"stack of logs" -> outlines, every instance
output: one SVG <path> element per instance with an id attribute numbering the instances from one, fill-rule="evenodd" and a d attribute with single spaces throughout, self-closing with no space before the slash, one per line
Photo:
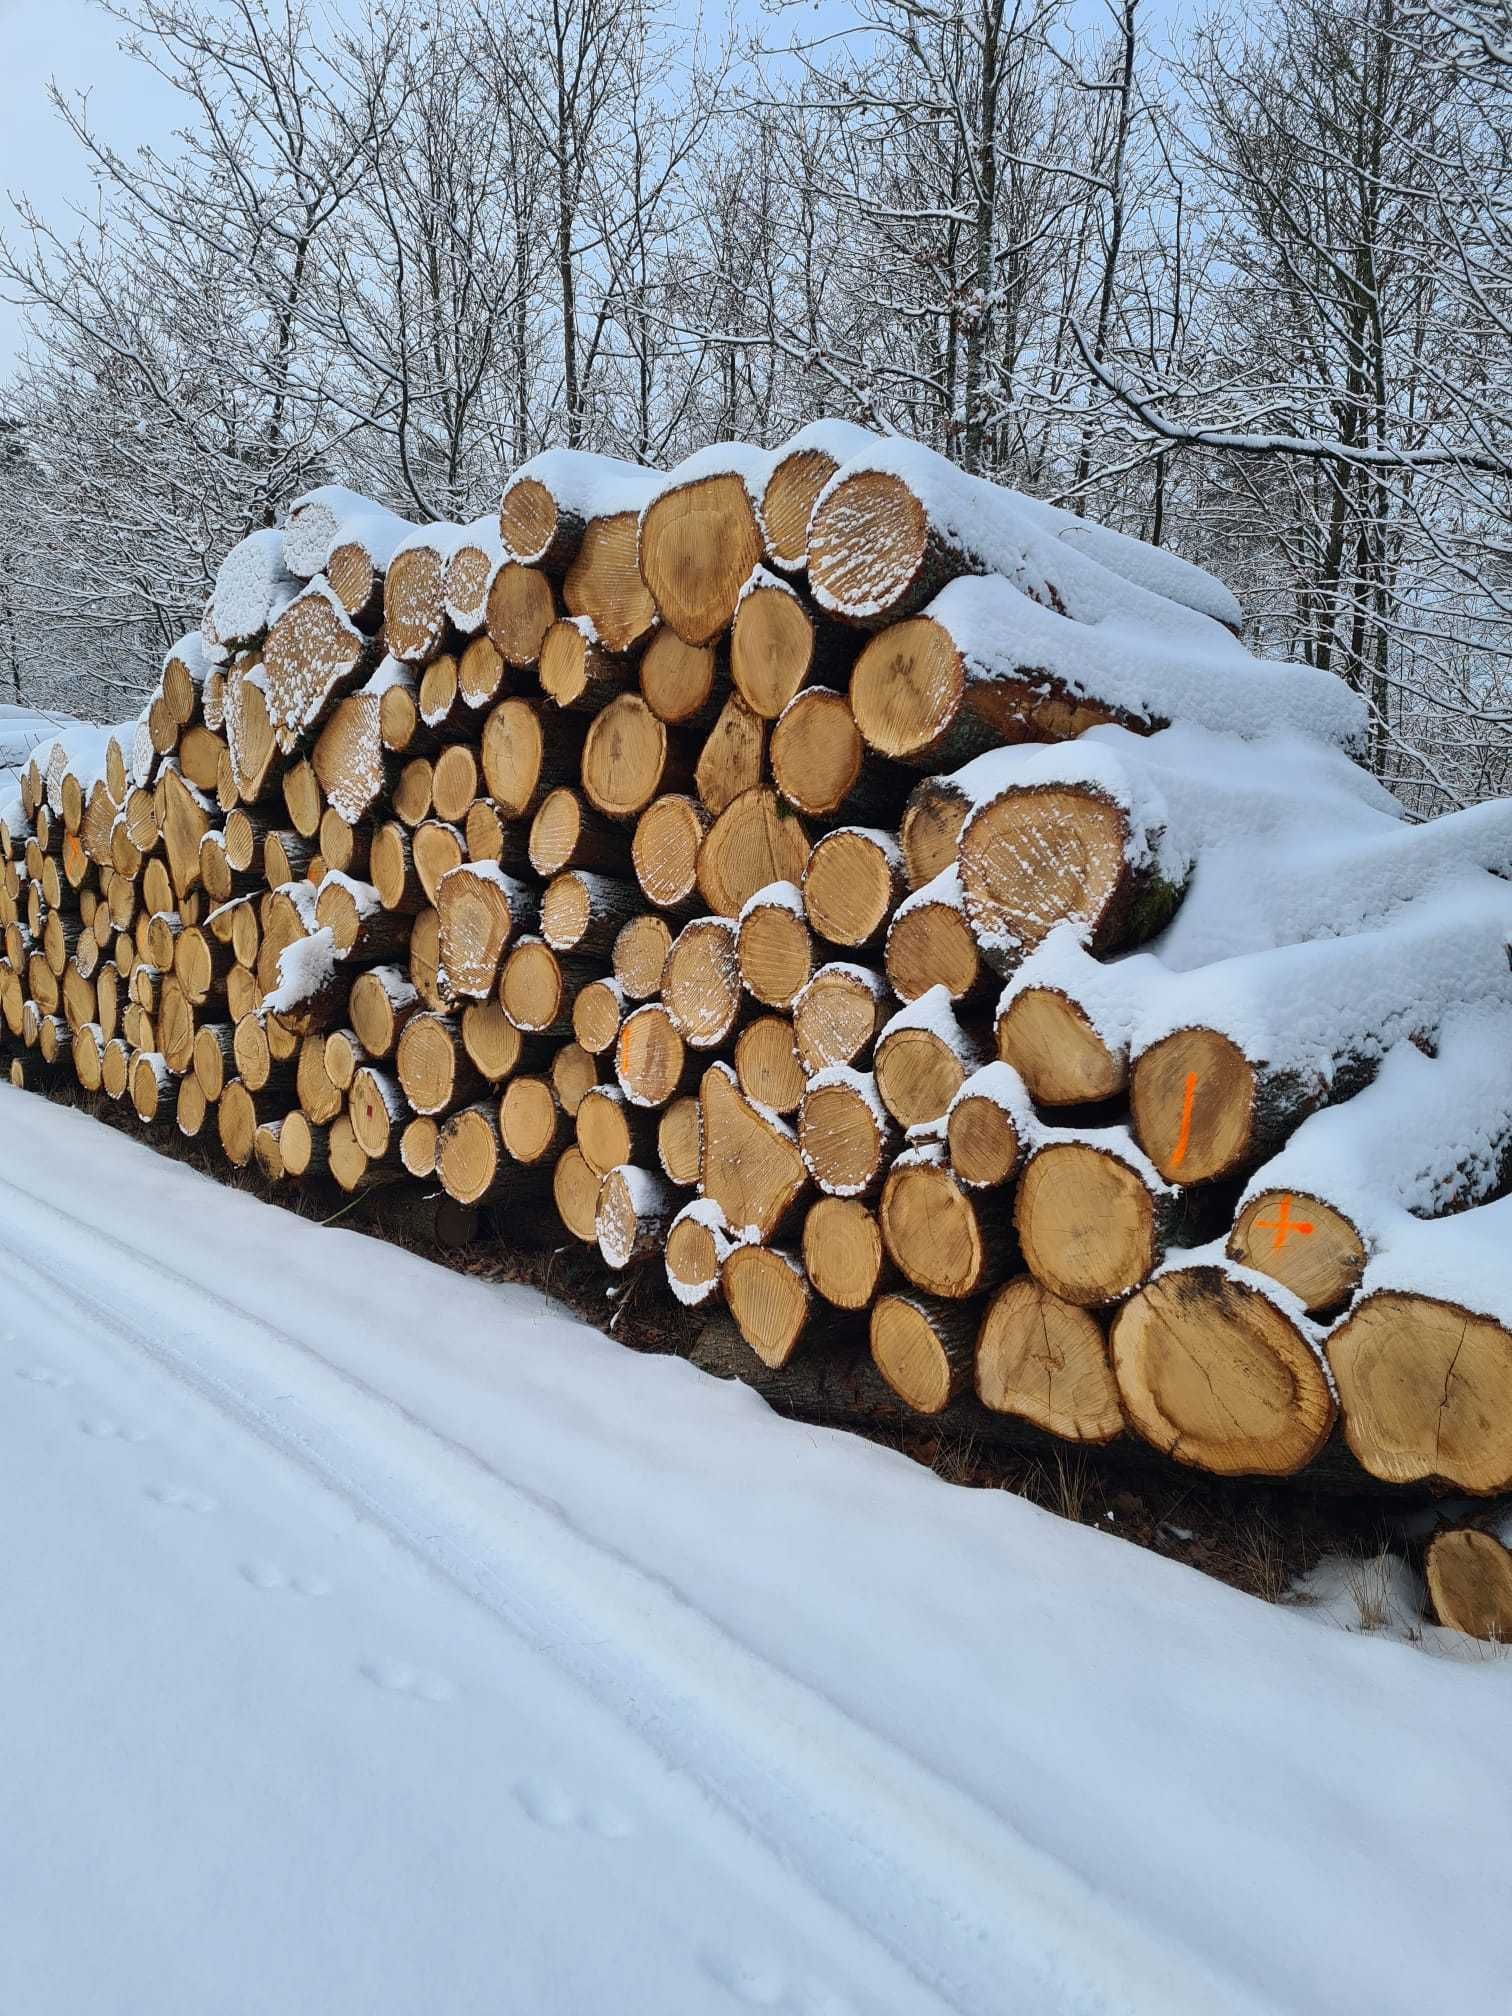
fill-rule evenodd
<path id="1" fill-rule="evenodd" d="M 1212 678 L 1285 681 L 1234 647 L 1227 593 L 1197 569 L 967 479 L 916 449 L 889 460 L 862 430 L 821 422 L 776 451 L 719 447 L 666 475 L 567 451 L 539 457 L 510 479 L 499 514 L 472 526 L 415 528 L 341 489 L 316 490 L 227 556 L 199 628 L 171 651 L 142 719 L 80 763 L 64 738 L 30 765 L 0 841 L 0 1009 L 16 1085 L 58 1073 L 283 1185 L 326 1176 L 346 1191 L 408 1178 L 466 1211 L 504 1204 L 512 1231 L 549 1213 L 615 1270 L 654 1264 L 684 1305 L 723 1303 L 778 1399 L 840 1374 L 860 1397 L 946 1418 L 1009 1418 L 1087 1445 L 1129 1432 L 1211 1474 L 1284 1477 L 1333 1465 L 1485 1495 L 1512 1489 L 1512 1334 L 1505 1302 L 1368 1272 L 1384 1242 L 1336 1200 L 1254 1174 L 1314 1116 L 1368 1087 L 1377 1066 L 1308 1076 L 1246 1044 L 1220 1020 L 1180 1023 L 1145 1044 L 1036 955 L 1068 926 L 1093 978 L 1171 921 L 1187 878 L 1097 767 L 1013 768 L 1099 726 L 1149 736 L 1176 718 L 1131 705 L 1113 676 L 1069 678 L 1005 638 L 999 663 L 967 634 L 1008 605 L 1073 632 L 1099 596 L 1168 611 L 1179 636 L 1222 642 Z M 1512 1157 L 1495 1152 L 1444 1197 L 1474 1280 L 1512 1224 L 1497 1203 Z M 970 529 L 973 513 L 1015 508 L 1026 528 L 1020 579 Z M 1402 1003 L 1401 1032 L 1433 1051 L 1446 1014 Z M 1512 1143 L 1512 1084 L 1492 1134 Z"/>

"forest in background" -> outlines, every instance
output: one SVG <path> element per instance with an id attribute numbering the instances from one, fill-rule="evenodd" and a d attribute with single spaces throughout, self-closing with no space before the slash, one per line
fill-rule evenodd
<path id="1" fill-rule="evenodd" d="M 116 719 L 140 704 L 168 643 L 197 619 L 218 555 L 311 484 L 339 478 L 413 518 L 471 519 L 495 507 L 506 470 L 546 445 L 583 445 L 663 465 L 719 437 L 776 443 L 807 418 L 834 413 L 925 440 L 964 465 L 1181 552 L 1226 577 L 1241 598 L 1253 647 L 1339 671 L 1370 703 L 1370 765 L 1423 816 L 1512 790 L 1512 9 L 1505 0 L 1259 0 L 1157 33 L 1146 0 L 851 0 L 820 15 L 777 7 L 750 33 L 643 0 L 360 0 L 341 15 L 258 0 L 135 0 L 110 9 L 131 49 L 182 95 L 179 127 L 127 156 L 103 142 L 83 100 L 56 92 L 56 111 L 93 164 L 97 207 L 65 221 L 21 191 L 0 244 L 0 291 L 28 306 L 32 336 L 0 399 L 0 696 Z"/>

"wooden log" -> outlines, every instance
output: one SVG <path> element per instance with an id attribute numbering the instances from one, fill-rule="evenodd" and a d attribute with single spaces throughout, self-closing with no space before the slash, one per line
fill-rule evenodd
<path id="1" fill-rule="evenodd" d="M 560 708 L 592 714 L 605 706 L 610 698 L 629 684 L 633 670 L 630 660 L 607 651 L 589 619 L 571 617 L 553 622 L 541 645 L 539 677 L 543 693 Z"/>
<path id="2" fill-rule="evenodd" d="M 575 1114 L 576 1144 L 589 1166 L 600 1178 L 617 1166 L 650 1156 L 657 1132 L 655 1118 L 645 1110 L 631 1104 L 619 1086 L 597 1085 L 584 1095 Z"/>
<path id="3" fill-rule="evenodd" d="M 409 920 L 384 908 L 377 886 L 335 870 L 327 874 L 318 888 L 315 913 L 317 927 L 330 929 L 337 954 L 357 961 L 390 960 L 408 950 Z"/>
<path id="4" fill-rule="evenodd" d="M 468 1002 L 462 1011 L 461 1028 L 463 1046 L 469 1059 L 488 1083 L 497 1086 L 521 1066 L 526 1054 L 526 1038 L 509 1018 L 497 1000 Z"/>
<path id="5" fill-rule="evenodd" d="M 427 757 L 416 757 L 407 762 L 401 770 L 391 795 L 391 806 L 398 820 L 406 827 L 416 828 L 431 812 L 434 776 L 433 764 Z"/>
<path id="6" fill-rule="evenodd" d="M 697 1096 L 689 1094 L 673 1099 L 658 1115 L 656 1143 L 657 1162 L 669 1182 L 680 1188 L 694 1188 L 698 1184 L 701 1153 L 701 1109 Z"/>
<path id="7" fill-rule="evenodd" d="M 983 1317 L 976 1345 L 975 1383 L 978 1397 L 991 1411 L 1018 1417 L 1067 1441 L 1098 1445 L 1113 1441 L 1122 1433 L 1124 1421 L 1102 1326 L 1088 1309 L 1064 1301 L 1030 1275 L 1019 1275 L 996 1291 Z"/>
<path id="8" fill-rule="evenodd" d="M 1140 1045 L 1131 1070 L 1132 1125 L 1140 1145 L 1167 1180 L 1194 1184 L 1240 1173 L 1267 1159 L 1310 1113 L 1350 1097 L 1372 1079 L 1385 1053 L 1404 1038 L 1432 1043 L 1448 1015 L 1506 998 L 1508 926 L 1497 881 L 1461 882 L 1432 903 L 1409 905 L 1384 928 L 1278 947 L 1175 976 L 1140 1006 Z M 1322 1000 L 1330 1004 L 1323 1037 L 1297 1006 Z"/>
<path id="9" fill-rule="evenodd" d="M 491 1102 L 483 1101 L 461 1108 L 442 1123 L 436 1141 L 435 1169 L 445 1193 L 461 1204 L 474 1205 L 493 1196 L 514 1180 L 514 1168 L 502 1144 L 496 1110 Z"/>
<path id="10" fill-rule="evenodd" d="M 659 994 L 666 957 L 672 943 L 672 933 L 665 919 L 652 913 L 644 913 L 625 925 L 616 939 L 611 958 L 614 977 L 629 1001 L 647 1002 Z"/>
<path id="11" fill-rule="evenodd" d="M 974 1001 L 985 991 L 990 977 L 965 910 L 959 874 L 953 866 L 899 903 L 886 931 L 884 965 L 890 985 L 901 1002 L 916 1000 L 935 985 L 941 985 L 956 1005 Z"/>
<path id="12" fill-rule="evenodd" d="M 367 817 L 388 786 L 388 774 L 381 731 L 381 696 L 367 689 L 346 696 L 332 708 L 316 740 L 309 760 L 325 804 L 335 809 L 350 824 Z M 287 802 L 287 772 L 284 787 Z"/>
<path id="13" fill-rule="evenodd" d="M 792 1025 L 785 1017 L 770 1015 L 757 1018 L 745 1024 L 736 1040 L 732 1057 L 739 1085 L 748 1098 L 785 1118 L 797 1112 L 807 1083 L 794 1043 Z"/>
<path id="14" fill-rule="evenodd" d="M 868 754 L 845 695 L 826 686 L 810 686 L 793 699 L 771 729 L 769 758 L 773 781 L 784 799 L 803 815 L 826 819 L 844 809 L 859 823 L 895 827 L 906 799 L 904 773 Z"/>
<path id="15" fill-rule="evenodd" d="M 498 980 L 501 963 L 510 945 L 539 919 L 539 892 L 490 864 L 464 863 L 449 870 L 436 887 L 440 935 L 440 957 L 452 989 L 459 995 L 481 1000 L 492 992 Z"/>
<path id="16" fill-rule="evenodd" d="M 550 580 L 543 572 L 508 560 L 496 571 L 488 592 L 486 615 L 487 634 L 508 667 L 522 669 L 534 667 L 539 661 L 543 640 L 558 614 Z"/>
<path id="17" fill-rule="evenodd" d="M 692 727 L 707 723 L 724 668 L 714 647 L 687 645 L 673 630 L 664 626 L 654 632 L 638 665 L 640 691 L 651 711 L 670 726 Z"/>
<path id="18" fill-rule="evenodd" d="M 440 1124 L 431 1116 L 416 1115 L 407 1122 L 400 1136 L 400 1162 L 406 1173 L 424 1181 L 435 1175 L 439 1143 Z"/>
<path id="19" fill-rule="evenodd" d="M 558 786 L 542 800 L 530 823 L 527 847 L 528 863 L 544 880 L 571 869 L 622 877 L 629 864 L 630 855 L 623 829 L 599 815 L 571 786 Z"/>
<path id="20" fill-rule="evenodd" d="M 397 964 L 381 964 L 354 976 L 347 1007 L 352 1025 L 366 1055 L 381 1060 L 393 1055 L 406 1021 L 421 1008 L 420 995 Z"/>
<path id="21" fill-rule="evenodd" d="M 848 826 L 827 833 L 814 845 L 802 875 L 802 888 L 807 915 L 816 932 L 834 944 L 858 949 L 882 941 L 894 911 L 906 891 L 901 851 L 894 837 L 885 830 Z"/>
<path id="22" fill-rule="evenodd" d="M 937 1146 L 908 1151 L 895 1160 L 882 1187 L 879 1216 L 884 1242 L 890 1258 L 911 1283 L 935 1297 L 958 1301 L 978 1295 L 1010 1271 L 1017 1257 L 1008 1230 L 989 1200 L 981 1200 L 957 1181 Z"/>
<path id="23" fill-rule="evenodd" d="M 1063 921 L 1074 921 L 1089 952 L 1098 957 L 1153 936 L 1172 916 L 1185 884 L 1186 862 L 1168 842 L 1164 828 L 1117 799 L 1110 783 L 1084 781 L 1067 784 L 1016 782 L 986 800 L 967 820 L 959 841 L 958 862 L 967 915 L 985 951 L 1014 963 Z"/>
<path id="24" fill-rule="evenodd" d="M 326 1127 L 314 1125 L 300 1109 L 285 1115 L 280 1127 L 279 1152 L 285 1180 L 303 1180 L 326 1173 L 330 1161 L 330 1133 Z"/>
<path id="25" fill-rule="evenodd" d="M 412 924 L 407 972 L 409 978 L 427 1008 L 435 1012 L 447 1012 L 456 1005 L 457 998 L 441 965 L 438 915 L 434 908 L 427 907 L 416 914 Z"/>
<path id="26" fill-rule="evenodd" d="M 175 1121 L 180 1137 L 191 1140 L 199 1138 L 204 1131 L 210 1110 L 203 1091 L 196 1077 L 191 1072 L 179 1080 L 175 1105 Z"/>
<path id="27" fill-rule="evenodd" d="M 650 1001 L 635 1009 L 622 1023 L 615 1042 L 614 1057 L 616 1080 L 634 1104 L 655 1110 L 663 1107 L 694 1080 L 696 1066 L 664 1005 Z"/>
<path id="28" fill-rule="evenodd" d="M 662 975 L 661 999 L 676 1031 L 693 1050 L 717 1049 L 729 1039 L 740 1014 L 741 978 L 737 957 L 737 926 L 728 917 L 705 917 L 686 925 L 669 950 Z"/>
<path id="29" fill-rule="evenodd" d="M 1033 1149 L 1015 1194 L 1014 1220 L 1025 1262 L 1033 1275 L 1063 1300 L 1082 1307 L 1109 1307 L 1140 1287 L 1161 1264 L 1170 1246 L 1199 1244 L 1202 1232 L 1200 1207 L 1190 1195 L 1165 1184 L 1122 1126 L 1076 1134 L 1063 1130 L 1046 1131 Z"/>
<path id="30" fill-rule="evenodd" d="M 875 1194 L 900 1147 L 899 1131 L 881 1100 L 875 1078 L 843 1064 L 825 1068 L 809 1079 L 799 1105 L 798 1140 L 804 1163 L 816 1186 L 827 1195 L 861 1198 Z"/>
<path id="31" fill-rule="evenodd" d="M 447 528 L 432 527 L 411 536 L 390 556 L 384 583 L 384 637 L 389 652 L 400 661 L 422 665 L 441 650 L 447 634 L 444 581 L 445 566 L 451 543 Z"/>
<path id="32" fill-rule="evenodd" d="M 1507 1543 L 1508 1524 L 1504 1513 L 1489 1526 L 1461 1525 L 1441 1530 L 1430 1540 L 1425 1557 L 1425 1578 L 1439 1623 L 1495 1645 L 1512 1642 L 1512 1550 Z"/>
<path id="33" fill-rule="evenodd" d="M 1012 1067 L 992 1061 L 968 1076 L 952 1100 L 946 1114 L 946 1148 L 953 1174 L 968 1189 L 998 1189 L 1015 1179 L 1026 1155 L 1031 1152 L 1040 1130 L 1026 1088 Z"/>
<path id="34" fill-rule="evenodd" d="M 326 1033 L 311 1032 L 301 1039 L 296 1064 L 295 1091 L 300 1110 L 315 1125 L 328 1125 L 342 1109 L 356 1073 L 356 1055 L 349 1042 L 344 1045 L 340 1038 L 350 1038 L 350 1032 L 333 1032 Z M 327 1059 L 332 1056 L 351 1058 L 352 1069 L 338 1074 Z"/>
<path id="35" fill-rule="evenodd" d="M 807 566 L 810 521 L 818 498 L 842 462 L 875 448 L 876 436 L 866 429 L 843 420 L 825 418 L 805 426 L 783 446 L 766 480 L 759 513 L 767 564 L 794 574 Z"/>
<path id="36" fill-rule="evenodd" d="M 447 822 L 429 817 L 415 828 L 411 842 L 411 849 L 415 872 L 423 894 L 431 905 L 437 905 L 441 881 L 454 870 L 463 865 L 465 858 L 465 843 L 460 830 Z"/>
<path id="37" fill-rule="evenodd" d="M 844 962 L 829 962 L 819 968 L 793 1004 L 794 1042 L 804 1070 L 811 1075 L 831 1065 L 868 1063 L 871 1058 L 874 1042 L 892 1012 L 892 1001 L 884 979 L 863 967 Z"/>
<path id="38" fill-rule="evenodd" d="M 370 647 L 325 581 L 317 580 L 296 596 L 271 627 L 263 649 L 263 676 L 269 717 L 287 750 L 292 750 L 302 735 L 326 718 L 338 696 L 350 689 L 366 670 Z"/>
<path id="39" fill-rule="evenodd" d="M 1512 1219 L 1512 1198 L 1503 1198 L 1443 1219 L 1419 1221 L 1404 1213 L 1364 1276 L 1364 1292 L 1327 1340 L 1327 1358 L 1338 1390 L 1346 1442 L 1367 1473 L 1395 1485 L 1427 1479 L 1482 1496 L 1512 1489 L 1512 1293 L 1508 1292 L 1505 1258 Z"/>
<path id="40" fill-rule="evenodd" d="M 74 1030 L 71 1042 L 71 1058 L 75 1076 L 85 1093 L 96 1093 L 101 1090 L 103 1077 L 103 1055 L 105 1040 L 101 1026 L 95 1022 L 84 1022 Z"/>
<path id="41" fill-rule="evenodd" d="M 608 819 L 628 822 L 636 819 L 657 795 L 679 789 L 687 774 L 683 754 L 664 722 L 657 718 L 637 691 L 618 694 L 591 722 L 582 745 L 580 773 L 583 791 L 591 805 Z"/>
<path id="42" fill-rule="evenodd" d="M 876 1039 L 873 1066 L 879 1092 L 888 1110 L 904 1130 L 942 1118 L 967 1078 L 986 1061 L 980 1043 L 958 1022 L 945 989 L 938 986 L 891 1016 Z"/>
<path id="43" fill-rule="evenodd" d="M 607 956 L 625 923 L 640 910 L 639 894 L 633 884 L 572 867 L 554 876 L 541 897 L 540 924 L 542 938 L 557 952 Z"/>
<path id="44" fill-rule="evenodd" d="M 457 1022 L 449 1016 L 430 1011 L 410 1015 L 400 1035 L 396 1055 L 398 1080 L 413 1111 L 434 1117 L 476 1098 L 484 1091 L 484 1081 L 464 1051 Z"/>
<path id="45" fill-rule="evenodd" d="M 497 516 L 491 514 L 468 525 L 453 543 L 443 575 L 443 598 L 448 618 L 460 635 L 476 638 L 485 624 L 489 593 L 496 573 L 506 556 L 499 535 Z"/>
<path id="46" fill-rule="evenodd" d="M 286 766 L 282 774 L 282 795 L 290 826 L 304 837 L 313 839 L 317 832 L 323 805 L 320 783 L 311 760 L 302 757 Z"/>
<path id="47" fill-rule="evenodd" d="M 1215 1264 L 1197 1263 L 1166 1270 L 1127 1301 L 1114 1317 L 1110 1341 L 1113 1365 L 1126 1418 L 1141 1436 L 1174 1460 L 1222 1476 L 1292 1476 L 1322 1452 L 1334 1424 L 1336 1407 L 1317 1343 L 1304 1317 L 1291 1317 L 1270 1285 Z"/>
<path id="48" fill-rule="evenodd" d="M 794 884 L 775 884 L 756 892 L 740 913 L 736 952 L 741 982 L 754 999 L 766 1006 L 788 1011 L 811 979 L 817 962 L 813 940 L 806 920 L 802 893 Z"/>
<path id="49" fill-rule="evenodd" d="M 700 1190 L 718 1204 L 729 1224 L 743 1229 L 751 1227 L 760 1241 L 769 1242 L 807 1191 L 807 1173 L 793 1132 L 774 1116 L 762 1113 L 740 1091 L 732 1070 L 717 1064 L 706 1071 L 700 1087 L 701 1117 Z"/>
<path id="50" fill-rule="evenodd" d="M 1140 999 L 1153 968 L 1145 954 L 1105 963 L 1086 954 L 1069 923 L 1052 932 L 1009 980 L 999 1000 L 994 1024 L 997 1055 L 1019 1073 L 1035 1100 L 1045 1106 L 1060 1107 L 1099 1104 L 1124 1095 L 1128 1087 L 1129 1008 Z"/>
<path id="51" fill-rule="evenodd" d="M 597 1202 L 595 1226 L 599 1252 L 607 1265 L 617 1272 L 662 1255 L 666 1233 L 677 1208 L 676 1193 L 657 1172 L 628 1165 L 611 1171 L 601 1179 Z"/>
<path id="52" fill-rule="evenodd" d="M 208 1104 L 217 1103 L 228 1080 L 234 1071 L 234 1027 L 226 1022 L 207 1022 L 199 1025 L 195 1032 L 192 1062 L 193 1074 Z"/>
<path id="53" fill-rule="evenodd" d="M 578 991 L 573 1001 L 572 1018 L 574 1039 L 586 1052 L 596 1058 L 612 1050 L 627 1008 L 627 998 L 621 985 L 611 977 L 592 979 Z"/>
<path id="54" fill-rule="evenodd" d="M 637 821 L 631 846 L 631 860 L 639 886 L 649 903 L 675 912 L 690 906 L 697 894 L 698 853 L 713 818 L 696 800 L 681 794 L 667 794 L 653 800 Z"/>
<path id="55" fill-rule="evenodd" d="M 574 1122 L 582 1101 L 598 1086 L 596 1058 L 574 1041 L 559 1045 L 552 1059 L 549 1073 L 553 1091 L 565 1117 Z"/>
<path id="56" fill-rule="evenodd" d="M 271 1116 L 270 1112 L 259 1112 L 257 1101 L 252 1092 L 238 1079 L 233 1079 L 224 1088 L 217 1106 L 217 1132 L 222 1151 L 235 1168 L 247 1168 L 253 1160 L 257 1129 L 262 1120 Z"/>
<path id="57" fill-rule="evenodd" d="M 413 753 L 430 753 L 441 745 L 439 730 L 461 728 L 465 711 L 460 696 L 460 668 L 458 658 L 453 652 L 444 651 L 424 668 L 414 689 L 417 724 L 427 730 L 436 738 L 433 745 L 428 739 L 426 752 L 410 743 Z M 495 649 L 485 638 L 488 648 Z"/>
<path id="58" fill-rule="evenodd" d="M 414 864 L 412 837 L 401 823 L 391 820 L 376 827 L 372 836 L 369 853 L 369 876 L 385 909 L 411 917 L 425 905 L 425 896 Z"/>
<path id="59" fill-rule="evenodd" d="M 903 1293 L 885 1293 L 873 1304 L 869 1329 L 871 1357 L 882 1378 L 903 1403 L 915 1412 L 932 1415 L 942 1412 L 954 1398 L 969 1389 L 973 1369 L 975 1324 L 971 1310 L 958 1304 L 933 1301 L 927 1296 Z"/>
<path id="60" fill-rule="evenodd" d="M 475 712 L 491 706 L 500 698 L 507 684 L 507 675 L 503 655 L 490 637 L 485 635 L 472 638 L 459 655 L 457 675 L 459 695 L 465 708 Z"/>
<path id="61" fill-rule="evenodd" d="M 500 1134 L 514 1162 L 526 1166 L 536 1166 L 556 1157 L 569 1130 L 553 1085 L 548 1078 L 532 1075 L 514 1076 L 506 1086 L 499 1109 Z"/>
<path id="62" fill-rule="evenodd" d="M 589 622 L 607 650 L 620 654 L 633 653 L 651 637 L 656 625 L 656 605 L 639 569 L 637 554 L 638 512 L 624 511 L 595 517 L 586 527 L 577 553 L 568 568 L 563 583 L 563 600 L 571 617 Z"/>
<path id="63" fill-rule="evenodd" d="M 789 582 L 760 570 L 746 586 L 734 616 L 730 636 L 730 672 L 733 685 L 754 715 L 775 722 L 802 688 L 811 683 L 835 683 L 847 676 L 858 646 L 855 635 L 815 614 Z"/>
<path id="64" fill-rule="evenodd" d="M 365 1064 L 357 1070 L 352 1080 L 346 1110 L 354 1136 L 370 1165 L 376 1167 L 397 1161 L 400 1134 L 409 1114 L 401 1088 L 395 1079 L 375 1065 Z"/>
<path id="65" fill-rule="evenodd" d="M 574 782 L 581 762 L 586 772 L 588 762 L 581 721 L 536 702 L 511 696 L 497 704 L 485 719 L 481 743 L 482 769 L 488 792 L 506 819 L 524 818 L 532 814 L 551 790 Z M 590 739 L 604 716 L 598 716 L 588 730 Z"/>
<path id="66" fill-rule="evenodd" d="M 723 443 L 681 464 L 642 511 L 640 523 L 640 571 L 664 620 L 687 644 L 710 645 L 730 626 L 744 586 L 761 558 L 762 542 L 753 497 L 764 490 L 770 458 L 761 451 Z"/>
<path id="67" fill-rule="evenodd" d="M 744 1339 L 765 1365 L 776 1368 L 786 1365 L 803 1336 L 813 1309 L 813 1294 L 800 1258 L 780 1248 L 742 1243 L 732 1249 L 725 1261 L 721 1281 L 725 1302 Z"/>
<path id="68" fill-rule="evenodd" d="M 812 1205 L 805 1216 L 802 1241 L 803 1265 L 816 1292 L 834 1307 L 856 1313 L 871 1306 L 886 1275 L 886 1255 L 880 1228 L 873 1210 L 857 1199 L 823 1196 Z"/>
<path id="69" fill-rule="evenodd" d="M 697 874 L 699 889 L 712 913 L 736 918 L 756 891 L 778 882 L 802 883 L 810 852 L 809 838 L 802 824 L 771 791 L 761 787 L 740 794 L 719 814 L 699 848 Z"/>
<path id="70" fill-rule="evenodd" d="M 601 1177 L 591 1169 L 575 1144 L 565 1149 L 555 1163 L 553 1173 L 553 1200 L 564 1227 L 573 1238 L 587 1245 L 596 1244 L 596 1210 Z"/>
<path id="71" fill-rule="evenodd" d="M 698 799 L 712 817 L 721 814 L 740 794 L 757 787 L 763 782 L 768 729 L 737 693 L 729 693 L 700 747 L 692 778 Z"/>
<path id="72" fill-rule="evenodd" d="M 506 1016 L 522 1034 L 564 1040 L 571 1034 L 572 1008 L 576 992 L 597 970 L 588 963 L 556 953 L 539 938 L 527 935 L 516 942 L 504 959 L 499 978 L 499 1000 Z"/>
<path id="73" fill-rule="evenodd" d="M 685 1307 L 700 1307 L 719 1297 L 723 1264 L 738 1243 L 715 1203 L 698 1197 L 682 1207 L 671 1220 L 667 1235 L 665 1261 L 668 1284 L 674 1296 Z"/>

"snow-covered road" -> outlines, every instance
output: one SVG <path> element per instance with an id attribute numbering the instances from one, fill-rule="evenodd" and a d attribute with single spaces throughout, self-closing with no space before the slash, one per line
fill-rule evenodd
<path id="1" fill-rule="evenodd" d="M 804 2016 L 957 2010 L 975 2016 L 1242 2016 L 1245 2011 L 1501 2011 L 1512 1900 L 1512 1663 L 1452 1664 L 1269 1608 L 1002 1494 L 963 1492 L 860 1440 L 778 1422 L 751 1393 L 622 1349 L 526 1291 L 486 1288 L 344 1230 L 318 1228 L 211 1183 L 73 1112 L 0 1088 L 0 1590 L 0 2009 L 36 2016 L 534 2016 L 785 2010 Z"/>

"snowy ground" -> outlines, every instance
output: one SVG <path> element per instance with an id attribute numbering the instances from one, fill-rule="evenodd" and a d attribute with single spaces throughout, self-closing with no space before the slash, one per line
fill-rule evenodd
<path id="1" fill-rule="evenodd" d="M 1269 1607 L 1003 1494 L 961 1491 L 860 1440 L 779 1422 L 750 1392 L 622 1349 L 526 1292 L 482 1287 L 347 1231 L 315 1227 L 199 1177 L 82 1116 L 0 1089 L 0 1320 L 4 1629 L 0 1634 L 0 2009 L 26 2016 L 692 2016 L 756 2006 L 810 2016 L 955 2010 L 975 2016 L 1242 2016 L 1251 2010 L 1498 2013 L 1507 2007 L 1506 1935 L 1512 1904 L 1512 1662 L 1452 1663 Z"/>

